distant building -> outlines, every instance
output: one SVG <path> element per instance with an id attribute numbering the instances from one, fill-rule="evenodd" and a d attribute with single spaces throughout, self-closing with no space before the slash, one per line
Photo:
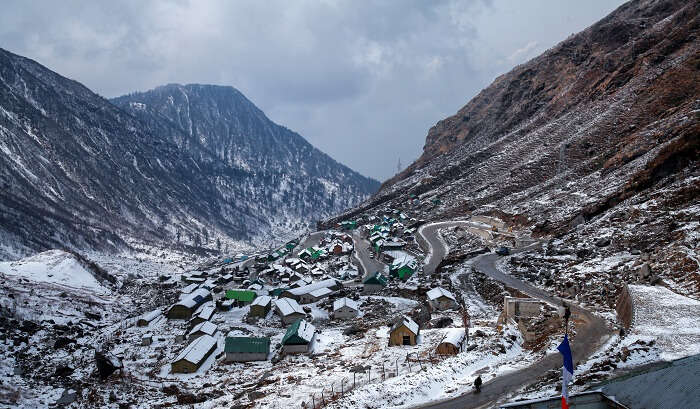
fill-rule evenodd
<path id="1" fill-rule="evenodd" d="M 137 320 L 137 326 L 139 327 L 143 327 L 147 326 L 153 321 L 160 316 L 161 316 L 162 312 L 159 308 L 155 310 L 144 314 Z"/>
<path id="2" fill-rule="evenodd" d="M 208 321 L 212 318 L 215 311 L 215 306 L 211 303 L 205 303 L 194 315 L 190 322 L 191 325 L 196 325 L 200 323 Z"/>
<path id="3" fill-rule="evenodd" d="M 311 324 L 302 319 L 298 319 L 288 328 L 282 340 L 282 351 L 284 354 L 307 353 L 311 351 L 311 347 L 315 336 L 315 327 Z"/>
<path id="4" fill-rule="evenodd" d="M 337 319 L 347 319 L 354 318 L 358 316 L 360 311 L 358 303 L 346 297 L 344 297 L 334 301 L 333 306 L 333 317 Z"/>
<path id="5" fill-rule="evenodd" d="M 389 346 L 404 345 L 416 345 L 416 339 L 419 333 L 419 325 L 407 316 L 400 316 L 395 322 L 389 330 Z"/>
<path id="6" fill-rule="evenodd" d="M 440 287 L 429 290 L 426 295 L 428 299 L 429 304 L 433 310 L 439 310 L 456 309 L 458 308 L 458 304 L 456 299 L 452 293 Z"/>
<path id="7" fill-rule="evenodd" d="M 286 298 L 280 298 L 275 301 L 276 312 L 280 316 L 283 324 L 290 324 L 298 320 L 307 317 L 304 311 L 294 299 Z"/>
<path id="8" fill-rule="evenodd" d="M 402 255 L 395 258 L 390 268 L 390 274 L 393 276 L 403 280 L 407 280 L 416 271 L 417 267 L 417 262 L 415 258 L 407 253 L 402 253 Z"/>
<path id="9" fill-rule="evenodd" d="M 225 360 L 228 362 L 238 362 L 261 361 L 266 361 L 270 351 L 270 337 L 226 337 L 225 342 Z"/>
<path id="10" fill-rule="evenodd" d="M 314 302 L 312 301 L 308 301 L 312 298 L 308 297 L 301 298 L 302 296 L 310 293 L 321 288 L 327 288 L 333 291 L 337 290 L 342 286 L 337 280 L 333 279 L 329 279 L 320 281 L 305 285 L 296 288 L 288 289 L 281 293 L 281 297 L 290 298 L 303 303 L 305 299 L 308 302 Z"/>
<path id="11" fill-rule="evenodd" d="M 250 307 L 250 316 L 265 317 L 271 309 L 272 302 L 272 298 L 269 296 L 261 296 L 256 298 L 253 302 Z"/>
<path id="12" fill-rule="evenodd" d="M 239 307 L 241 307 L 252 303 L 257 295 L 253 290 L 233 289 L 227 290 L 225 295 L 227 299 L 231 299 L 235 300 L 234 304 Z"/>
<path id="13" fill-rule="evenodd" d="M 191 342 L 197 338 L 203 335 L 208 335 L 212 336 L 217 332 L 218 326 L 212 322 L 206 321 L 198 324 L 193 327 L 188 334 L 188 341 Z"/>
<path id="14" fill-rule="evenodd" d="M 175 359 L 171 365 L 171 371 L 174 373 L 192 373 L 196 372 L 211 354 L 216 350 L 217 346 L 216 339 L 208 335 L 204 335 L 199 337 L 187 346 L 183 350 Z"/>
<path id="15" fill-rule="evenodd" d="M 205 302 L 212 299 L 211 294 L 208 290 L 201 288 L 189 294 L 169 309 L 167 316 L 170 319 L 190 319 L 195 311 Z"/>
<path id="16" fill-rule="evenodd" d="M 464 328 L 450 328 L 446 330 L 445 335 L 436 349 L 436 352 L 441 355 L 455 355 L 459 353 L 463 348 L 463 344 L 465 337 L 466 333 Z"/>

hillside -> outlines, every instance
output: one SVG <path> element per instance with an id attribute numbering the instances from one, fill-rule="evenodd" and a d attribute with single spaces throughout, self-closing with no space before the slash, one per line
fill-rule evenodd
<path id="1" fill-rule="evenodd" d="M 378 209 L 405 206 L 412 194 L 421 199 L 424 219 L 439 220 L 472 215 L 490 215 L 502 219 L 509 228 L 545 241 L 552 240 L 566 251 L 582 255 L 576 263 L 590 261 L 602 252 L 610 255 L 625 251 L 648 252 L 654 270 L 692 293 L 700 291 L 700 280 L 696 258 L 700 188 L 699 152 L 700 118 L 700 44 L 698 37 L 700 2 L 646 0 L 629 2 L 579 34 L 573 35 L 548 51 L 496 79 L 454 115 L 437 123 L 428 133 L 422 156 L 402 173 L 384 183 L 378 194 L 361 206 L 328 222 L 374 212 Z M 591 245 L 600 238 L 610 238 L 611 246 L 604 249 Z M 438 198 L 440 206 L 427 206 Z M 544 267 L 530 265 L 531 272 Z"/>
<path id="2" fill-rule="evenodd" d="M 177 247 L 189 252 L 225 250 L 284 238 L 296 234 L 309 223 L 358 203 L 376 190 L 377 182 L 359 175 L 314 148 L 299 135 L 269 121 L 261 111 L 234 88 L 207 86 L 167 86 L 147 94 L 149 105 L 169 92 L 175 92 L 176 112 L 186 107 L 188 115 L 173 116 L 171 112 L 134 108 L 142 105 L 125 103 L 124 110 L 78 83 L 63 77 L 33 61 L 0 49 L 0 170 L 2 189 L 0 204 L 0 256 L 16 258 L 33 251 L 60 248 L 120 251 L 138 246 Z M 177 96 L 187 88 L 192 98 L 186 106 Z"/>

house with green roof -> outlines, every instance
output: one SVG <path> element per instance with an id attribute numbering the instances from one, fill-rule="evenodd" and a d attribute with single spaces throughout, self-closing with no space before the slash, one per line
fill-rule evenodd
<path id="1" fill-rule="evenodd" d="M 254 301 L 257 296 L 255 292 L 250 290 L 236 289 L 230 289 L 226 290 L 225 297 L 228 299 L 235 300 L 235 304 L 239 307 L 250 304 Z"/>
<path id="2" fill-rule="evenodd" d="M 387 278 L 378 271 L 366 277 L 363 281 L 363 294 L 369 294 L 377 292 L 382 290 L 387 284 Z"/>
<path id="3" fill-rule="evenodd" d="M 415 258 L 404 252 L 401 257 L 397 257 L 394 261 L 390 268 L 390 275 L 398 278 L 403 280 L 407 280 L 417 269 L 417 262 Z"/>
<path id="4" fill-rule="evenodd" d="M 261 361 L 266 361 L 270 351 L 270 337 L 226 337 L 225 342 L 225 358 L 226 362 L 238 362 Z"/>
<path id="5" fill-rule="evenodd" d="M 340 228 L 343 230 L 353 230 L 357 228 L 357 222 L 355 221 L 344 221 L 340 223 Z"/>
<path id="6" fill-rule="evenodd" d="M 282 340 L 282 352 L 285 354 L 308 353 L 311 349 L 315 335 L 315 326 L 302 319 L 297 319 L 287 330 Z"/>

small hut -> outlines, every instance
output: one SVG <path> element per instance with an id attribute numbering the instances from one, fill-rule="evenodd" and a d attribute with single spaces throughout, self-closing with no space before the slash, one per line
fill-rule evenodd
<path id="1" fill-rule="evenodd" d="M 162 314 L 162 312 L 159 308 L 155 310 L 150 312 L 142 315 L 137 321 L 137 326 L 139 327 L 143 327 L 147 326 Z"/>
<path id="2" fill-rule="evenodd" d="M 465 337 L 465 328 L 449 328 L 446 332 L 444 337 L 440 343 L 437 347 L 436 352 L 441 355 L 456 355 L 462 350 Z"/>
<path id="3" fill-rule="evenodd" d="M 359 314 L 359 306 L 357 302 L 345 297 L 333 301 L 333 317 L 337 319 L 348 319 L 357 317 Z"/>
<path id="4" fill-rule="evenodd" d="M 438 287 L 428 291 L 426 295 L 428 299 L 428 303 L 433 310 L 438 310 L 457 309 L 458 307 L 457 301 L 453 294 L 447 290 L 440 287 Z"/>
<path id="5" fill-rule="evenodd" d="M 416 345 L 416 338 L 419 333 L 419 325 L 407 316 L 400 316 L 393 324 L 389 331 L 389 346 L 406 345 Z"/>
<path id="6" fill-rule="evenodd" d="M 191 342 L 201 336 L 206 335 L 212 336 L 217 332 L 218 326 L 212 322 L 207 321 L 196 324 L 188 334 L 188 338 L 189 342 Z"/>
<path id="7" fill-rule="evenodd" d="M 253 302 L 250 307 L 250 311 L 249 315 L 259 317 L 265 317 L 271 309 L 272 302 L 272 298 L 269 296 L 261 296 L 256 298 Z"/>

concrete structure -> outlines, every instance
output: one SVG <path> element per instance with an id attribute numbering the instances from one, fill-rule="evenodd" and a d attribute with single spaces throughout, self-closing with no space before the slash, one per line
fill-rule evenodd
<path id="1" fill-rule="evenodd" d="M 294 322 L 287 330 L 282 340 L 282 352 L 285 354 L 307 353 L 311 351 L 312 346 L 315 335 L 315 327 L 304 320 L 299 319 Z"/>
<path id="2" fill-rule="evenodd" d="M 212 299 L 211 293 L 207 289 L 200 288 L 187 295 L 177 303 L 172 306 L 167 313 L 167 317 L 170 319 L 190 319 L 194 313 L 203 303 Z"/>
<path id="3" fill-rule="evenodd" d="M 358 303 L 346 297 L 344 297 L 334 301 L 333 306 L 333 317 L 337 319 L 347 319 L 354 318 L 358 316 L 360 311 Z"/>
<path id="4" fill-rule="evenodd" d="M 172 373 L 191 373 L 196 372 L 211 354 L 216 350 L 217 346 L 216 339 L 208 335 L 203 335 L 195 340 L 186 347 L 183 350 L 175 359 L 171 365 L 171 369 Z"/>
<path id="5" fill-rule="evenodd" d="M 512 319 L 516 321 L 520 318 L 531 318 L 539 315 L 542 304 L 541 301 L 530 298 L 519 298 L 506 296 L 504 299 L 504 316 L 505 320 Z"/>
<path id="6" fill-rule="evenodd" d="M 458 305 L 457 301 L 454 295 L 450 292 L 440 287 L 429 290 L 426 295 L 428 300 L 429 304 L 433 310 L 438 310 L 457 309 Z"/>
<path id="7" fill-rule="evenodd" d="M 416 339 L 419 333 L 419 325 L 407 316 L 400 316 L 395 322 L 389 330 L 389 346 L 406 345 L 416 345 Z"/>
<path id="8" fill-rule="evenodd" d="M 270 337 L 226 337 L 225 342 L 225 358 L 226 362 L 238 362 L 261 361 L 266 361 L 270 351 Z"/>
<path id="9" fill-rule="evenodd" d="M 466 333 L 464 328 L 450 328 L 446 330 L 444 337 L 436 349 L 436 353 L 443 355 L 455 355 L 461 351 L 463 347 L 463 343 L 465 338 Z"/>

